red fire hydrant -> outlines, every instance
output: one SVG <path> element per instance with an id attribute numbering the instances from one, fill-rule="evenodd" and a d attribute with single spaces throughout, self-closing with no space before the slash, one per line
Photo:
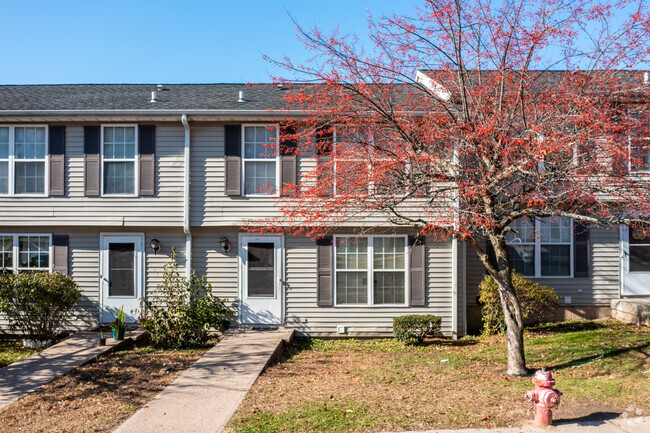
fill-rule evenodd
<path id="1" fill-rule="evenodd" d="M 526 393 L 526 398 L 534 404 L 535 417 L 535 421 L 542 425 L 552 425 L 552 409 L 557 408 L 560 403 L 560 396 L 563 394 L 558 390 L 551 388 L 556 384 L 550 371 L 538 370 L 532 379 L 532 383 L 535 385 L 535 389 Z"/>

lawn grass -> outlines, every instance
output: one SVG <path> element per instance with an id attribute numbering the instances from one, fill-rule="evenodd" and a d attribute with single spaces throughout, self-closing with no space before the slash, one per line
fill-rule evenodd
<path id="1" fill-rule="evenodd" d="M 23 359 L 41 350 L 42 349 L 32 349 L 23 347 L 22 343 L 18 342 L 0 341 L 0 368 L 4 367 L 8 365 Z"/>
<path id="2" fill-rule="evenodd" d="M 302 340 L 290 349 L 283 361 L 271 367 L 259 378 L 228 427 L 229 432 L 358 432 L 478 427 L 517 426 L 532 418 L 529 405 L 522 397 L 532 386 L 530 377 L 511 377 L 505 374 L 505 339 L 502 335 L 483 338 L 469 337 L 455 342 L 439 339 L 418 347 L 409 347 L 391 339 L 365 340 Z M 526 353 L 528 366 L 535 369 L 545 366 L 553 371 L 558 387 L 564 394 L 561 405 L 554 418 L 568 420 L 585 417 L 615 417 L 632 405 L 635 414 L 650 412 L 650 329 L 607 320 L 603 321 L 576 321 L 536 326 L 526 331 Z"/>

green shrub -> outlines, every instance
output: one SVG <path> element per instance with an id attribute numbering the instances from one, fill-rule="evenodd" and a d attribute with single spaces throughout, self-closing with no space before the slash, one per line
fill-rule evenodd
<path id="1" fill-rule="evenodd" d="M 141 326 L 150 332 L 152 344 L 157 347 L 168 348 L 187 348 L 203 344 L 208 340 L 210 328 L 221 329 L 227 328 L 228 318 L 234 315 L 233 310 L 225 305 L 224 301 L 216 297 L 212 296 L 211 287 L 204 276 L 199 278 L 193 270 L 189 280 L 179 274 L 175 253 L 172 253 L 172 259 L 165 265 L 163 279 L 156 293 L 152 294 L 151 299 L 142 299 L 140 322 Z"/>
<path id="2" fill-rule="evenodd" d="M 393 332 L 395 339 L 404 343 L 414 345 L 421 344 L 425 336 L 435 334 L 440 332 L 441 317 L 433 315 L 404 315 L 393 318 Z"/>
<path id="3" fill-rule="evenodd" d="M 66 276 L 59 273 L 36 272 L 19 274 L 7 273 L 0 275 L 0 311 L 8 318 L 10 329 L 19 331 L 29 338 L 39 341 L 54 340 L 62 325 L 79 301 L 81 293 L 77 285 L 70 276 Z"/>
<path id="4" fill-rule="evenodd" d="M 552 320 L 556 311 L 560 306 L 559 296 L 553 289 L 536 283 L 517 273 L 513 273 L 513 283 L 517 297 L 520 303 L 524 320 L 535 322 L 539 321 Z M 500 298 L 498 286 L 495 281 L 490 275 L 486 275 L 479 287 L 479 301 L 482 307 L 483 335 L 490 335 L 504 333 L 506 329 L 504 316 Z"/>

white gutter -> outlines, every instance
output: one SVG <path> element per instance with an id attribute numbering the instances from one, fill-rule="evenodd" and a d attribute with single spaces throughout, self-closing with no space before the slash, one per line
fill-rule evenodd
<path id="1" fill-rule="evenodd" d="M 185 130 L 184 153 L 184 207 L 183 228 L 186 238 L 186 262 L 185 266 L 186 270 L 186 276 L 189 281 L 191 275 L 192 265 L 192 238 L 190 230 L 190 167 L 191 163 L 190 158 L 190 135 L 191 131 L 187 116 L 187 114 L 182 114 L 181 121 Z"/>

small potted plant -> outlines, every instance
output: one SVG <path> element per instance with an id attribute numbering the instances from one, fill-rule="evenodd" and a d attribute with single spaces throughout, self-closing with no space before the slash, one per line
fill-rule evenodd
<path id="1" fill-rule="evenodd" d="M 104 337 L 103 332 L 100 326 L 100 331 L 99 346 L 105 346 L 106 344 L 106 337 Z"/>
<path id="2" fill-rule="evenodd" d="M 126 317 L 124 311 L 124 306 L 122 305 L 118 312 L 117 316 L 114 315 L 114 321 L 110 325 L 112 329 L 113 338 L 116 340 L 123 340 L 125 331 L 125 323 Z"/>

